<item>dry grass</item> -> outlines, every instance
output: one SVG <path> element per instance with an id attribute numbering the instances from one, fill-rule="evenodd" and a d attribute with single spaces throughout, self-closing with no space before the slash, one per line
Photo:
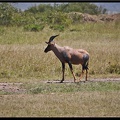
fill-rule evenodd
<path id="1" fill-rule="evenodd" d="M 53 31 L 46 27 L 43 31 L 39 32 L 26 32 L 21 28 L 4 28 L 4 31 L 0 38 L 0 57 L 1 61 L 0 62 L 0 76 L 1 78 L 22 77 L 38 77 L 41 79 L 61 79 L 61 64 L 52 52 L 46 54 L 43 52 L 46 46 L 44 42 L 48 40 L 51 35 L 59 34 L 58 33 L 58 31 Z M 87 50 L 90 54 L 90 60 L 89 71 L 90 75 L 107 75 L 112 73 L 119 77 L 120 73 L 120 41 L 119 43 L 120 37 L 120 30 L 118 26 L 116 29 L 116 24 L 111 23 L 103 24 L 99 24 L 88 23 L 90 24 L 85 24 L 77 26 L 72 26 L 64 32 L 61 32 L 59 37 L 56 38 L 55 42 L 62 46 L 70 46 L 74 48 L 82 48 Z M 74 68 L 75 73 L 80 73 L 81 71 L 81 66 L 73 66 Z M 66 70 L 66 76 L 72 77 L 69 69 L 67 65 Z M 74 29 L 74 31 L 70 32 L 71 29 Z"/>
<path id="2" fill-rule="evenodd" d="M 0 109 L 0 116 L 2 117 L 6 116 L 4 117 L 77 117 L 86 116 L 95 117 L 112 116 L 117 117 L 115 116 L 120 116 L 120 102 L 119 100 L 120 96 L 120 92 L 118 91 L 116 92 L 85 92 L 65 93 L 56 93 L 46 94 L 30 95 L 26 94 L 16 95 L 8 95 L 0 96 L 0 98 L 2 102 L 0 102 L 0 105 L 2 109 Z"/>

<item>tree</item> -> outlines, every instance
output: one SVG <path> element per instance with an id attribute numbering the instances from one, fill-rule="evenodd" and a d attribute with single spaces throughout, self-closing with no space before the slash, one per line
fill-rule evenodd
<path id="1" fill-rule="evenodd" d="M 0 24 L 2 25 L 6 25 L 6 26 L 11 24 L 12 22 L 12 20 L 14 16 L 14 14 L 18 12 L 19 11 L 10 4 L 8 3 L 1 3 L 0 6 Z"/>
<path id="2" fill-rule="evenodd" d="M 26 12 L 30 12 L 34 13 L 34 14 L 39 12 L 44 13 L 42 12 L 52 11 L 53 9 L 53 7 L 49 4 L 41 4 L 37 6 L 36 5 L 27 9 L 27 10 L 24 11 Z"/>

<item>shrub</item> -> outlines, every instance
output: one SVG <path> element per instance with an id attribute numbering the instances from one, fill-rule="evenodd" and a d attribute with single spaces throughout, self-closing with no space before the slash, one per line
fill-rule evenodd
<path id="1" fill-rule="evenodd" d="M 24 26 L 24 30 L 28 31 L 32 31 L 37 32 L 43 30 L 44 26 L 44 25 L 31 24 L 29 25 Z"/>
<path id="2" fill-rule="evenodd" d="M 0 27 L 0 34 L 2 35 L 5 31 L 6 30 L 2 27 Z"/>
<path id="3" fill-rule="evenodd" d="M 58 25 L 68 27 L 71 23 L 71 18 L 70 20 L 68 14 L 66 14 L 62 12 L 52 12 L 54 13 L 50 13 L 47 18 L 47 21 L 48 25 L 52 25 L 50 24 L 54 25 Z"/>
<path id="4" fill-rule="evenodd" d="M 77 23 L 81 23 L 83 18 L 82 19 L 82 14 L 78 13 L 76 13 L 72 12 L 74 13 L 69 13 L 69 16 L 72 21 L 73 24 Z"/>
<path id="5" fill-rule="evenodd" d="M 54 30 L 59 30 L 60 32 L 64 31 L 64 28 L 66 28 L 62 25 L 53 25 L 49 27 Z"/>

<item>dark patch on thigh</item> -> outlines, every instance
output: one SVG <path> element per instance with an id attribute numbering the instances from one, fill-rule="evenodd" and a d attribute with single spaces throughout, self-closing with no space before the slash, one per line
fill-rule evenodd
<path id="1" fill-rule="evenodd" d="M 87 71 L 88 68 L 89 56 L 90 55 L 87 54 L 83 55 L 83 58 L 84 62 L 82 66 L 82 69 L 85 70 L 86 69 Z"/>

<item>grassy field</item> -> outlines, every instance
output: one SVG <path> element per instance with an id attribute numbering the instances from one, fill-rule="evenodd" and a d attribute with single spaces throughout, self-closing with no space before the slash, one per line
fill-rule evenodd
<path id="1" fill-rule="evenodd" d="M 65 83 L 61 84 L 57 83 L 43 83 L 46 81 L 61 80 L 62 77 L 61 64 L 52 52 L 45 54 L 44 50 L 46 46 L 45 41 L 48 41 L 49 37 L 53 35 L 60 34 L 60 36 L 55 39 L 56 43 L 62 46 L 70 46 L 74 48 L 81 48 L 86 50 L 90 53 L 89 74 L 88 80 L 95 78 L 120 78 L 120 24 L 117 22 L 113 23 L 90 23 L 71 26 L 63 32 L 55 31 L 50 29 L 46 26 L 43 31 L 37 32 L 28 32 L 24 31 L 22 27 L 0 27 L 0 83 L 14 83 L 18 82 L 22 83 L 20 86 L 21 89 L 25 89 L 25 93 L 15 93 L 0 91 L 0 100 L 3 102 L 0 102 L 0 116 L 10 117 L 27 116 L 47 117 L 52 116 L 52 117 L 57 116 L 57 117 L 62 116 L 62 117 L 67 116 L 71 117 L 80 116 L 120 116 L 120 82 L 91 82 L 69 83 Z M 73 80 L 73 78 L 67 64 L 65 74 L 65 80 Z M 73 66 L 74 71 L 76 75 L 80 74 L 81 70 L 81 65 L 77 66 Z M 81 79 L 84 80 L 84 78 Z"/>
<path id="2" fill-rule="evenodd" d="M 62 46 L 70 46 L 74 48 L 81 48 L 86 50 L 90 53 L 90 57 L 89 70 L 90 75 L 95 75 L 100 74 L 98 75 L 115 74 L 120 75 L 120 55 L 119 57 L 120 51 L 120 37 L 119 32 L 120 34 L 120 29 L 119 24 L 118 24 L 117 28 L 115 23 L 97 24 L 96 24 L 91 23 L 83 25 L 72 26 L 64 32 L 53 31 L 48 28 L 49 27 L 44 28 L 44 30 L 40 32 L 26 32 L 21 28 L 1 28 L 3 32 L 0 37 L 0 60 L 1 58 L 0 65 L 0 77 L 11 77 L 38 77 L 43 80 L 44 79 L 52 79 L 61 78 L 61 64 L 52 52 L 46 54 L 43 52 L 46 46 L 45 41 L 48 41 L 49 37 L 56 34 L 60 34 L 60 36 L 55 39 L 56 43 Z M 81 66 L 74 66 L 74 70 L 76 74 L 81 72 Z M 66 75 L 71 77 L 71 74 L 68 67 L 66 69 Z"/>

